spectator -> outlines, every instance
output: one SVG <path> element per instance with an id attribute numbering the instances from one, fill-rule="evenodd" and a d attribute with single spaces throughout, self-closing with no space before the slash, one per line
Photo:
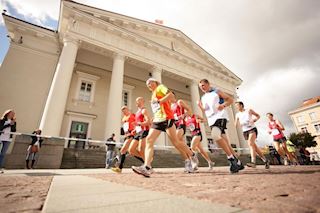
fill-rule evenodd
<path id="1" fill-rule="evenodd" d="M 10 144 L 12 140 L 12 134 L 9 133 L 12 132 L 16 132 L 16 124 L 15 113 L 12 109 L 8 109 L 10 110 L 5 111 L 0 120 L 0 142 L 2 146 L 1 145 L 0 156 L 0 173 L 4 173 L 3 166 L 5 155 Z"/>
<path id="2" fill-rule="evenodd" d="M 106 146 L 107 146 L 106 149 L 107 150 L 106 155 L 106 168 L 109 169 L 112 163 L 113 158 L 115 150 L 115 135 L 114 133 L 110 136 L 111 137 L 107 139 Z"/>
<path id="3" fill-rule="evenodd" d="M 32 140 L 32 141 L 28 147 L 27 151 L 26 160 L 26 168 L 29 169 L 31 168 L 32 170 L 34 167 L 34 166 L 36 159 L 37 154 L 39 151 L 42 144 L 43 140 L 40 136 L 41 135 L 41 131 L 42 130 L 38 129 L 31 133 L 35 135 L 31 136 Z M 29 162 L 31 159 L 31 167 L 29 167 Z"/>

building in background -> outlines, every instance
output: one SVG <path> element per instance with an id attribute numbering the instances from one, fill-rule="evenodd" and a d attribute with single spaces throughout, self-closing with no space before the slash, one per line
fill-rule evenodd
<path id="1" fill-rule="evenodd" d="M 311 149 L 316 151 L 320 154 L 320 96 L 318 96 L 307 100 L 303 102 L 302 106 L 301 106 L 294 110 L 288 113 L 290 116 L 295 127 L 297 132 L 309 132 L 311 135 L 316 136 L 317 147 Z"/>
<path id="2" fill-rule="evenodd" d="M 114 132 L 119 139 L 121 120 L 121 105 L 127 105 L 132 111 L 136 111 L 135 99 L 141 95 L 146 100 L 150 100 L 150 93 L 144 82 L 151 76 L 162 82 L 175 92 L 177 96 L 190 104 L 196 113 L 200 113 L 196 103 L 201 96 L 198 86 L 199 79 L 207 78 L 214 86 L 236 98 L 236 88 L 242 83 L 241 79 L 234 74 L 196 43 L 182 32 L 176 29 L 103 10 L 67 0 L 61 0 L 58 30 L 53 30 L 32 24 L 2 13 L 10 42 L 10 47 L 0 69 L 0 111 L 2 112 L 9 108 L 15 109 L 17 115 L 19 132 L 30 132 L 37 128 L 43 129 L 43 135 L 102 140 Z M 248 147 L 243 138 L 241 130 L 233 126 L 235 109 L 234 106 L 227 108 L 230 119 L 227 134 L 233 147 Z M 209 128 L 203 126 L 204 143 L 211 138 Z M 161 146 L 170 145 L 168 139 L 163 135 L 156 144 Z M 65 147 L 75 146 L 72 140 L 65 144 Z M 82 143 L 79 147 L 85 147 Z"/>

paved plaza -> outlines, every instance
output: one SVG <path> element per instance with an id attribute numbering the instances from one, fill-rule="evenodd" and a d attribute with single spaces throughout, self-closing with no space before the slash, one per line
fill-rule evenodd
<path id="1" fill-rule="evenodd" d="M 146 178 L 136 175 L 129 169 L 125 169 L 122 174 L 114 174 L 110 170 L 102 169 L 42 170 L 8 170 L 0 176 L 0 198 L 1 212 L 128 212 L 181 212 L 185 213 L 196 212 L 320 212 L 319 198 L 320 166 L 273 166 L 270 170 L 266 170 L 261 166 L 255 169 L 246 169 L 238 174 L 229 175 L 227 167 L 216 167 L 211 173 L 205 168 L 201 168 L 198 174 L 184 174 L 182 168 L 170 169 L 157 169 L 151 178 Z"/>

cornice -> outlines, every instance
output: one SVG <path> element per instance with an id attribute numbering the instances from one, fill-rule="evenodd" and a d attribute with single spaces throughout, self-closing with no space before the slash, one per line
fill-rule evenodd
<path id="1" fill-rule="evenodd" d="M 87 6 L 72 2 L 66 2 L 65 7 L 69 9 L 78 14 L 74 18 L 76 19 L 82 17 L 84 17 L 92 21 L 96 24 L 101 24 L 105 26 L 109 26 L 108 30 L 116 34 L 125 39 L 133 40 L 134 41 L 140 43 L 146 47 L 154 49 L 158 51 L 167 55 L 172 56 L 181 61 L 191 66 L 217 76 L 220 76 L 214 73 L 220 73 L 229 76 L 227 80 L 237 85 L 237 86 L 241 84 L 242 80 L 229 70 L 226 68 L 218 61 L 188 37 L 180 31 L 175 29 L 164 26 L 151 23 L 134 18 L 106 11 L 100 9 Z M 151 32 L 158 33 L 177 39 L 181 41 L 188 47 L 192 46 L 191 50 L 195 52 L 204 59 L 210 63 L 213 67 L 210 67 L 200 62 L 182 54 L 178 52 L 173 51 L 169 48 L 143 37 L 136 34 L 119 26 L 119 25 L 126 26 L 130 26 L 134 29 L 141 29 L 147 32 Z M 100 18 L 107 15 L 114 17 L 109 17 L 109 22 Z M 78 8 L 80 5 L 80 9 L 73 6 L 76 4 Z M 206 56 L 209 55 L 210 57 Z"/>
<path id="2" fill-rule="evenodd" d="M 154 50 L 160 53 L 173 58 L 195 69 L 198 69 L 209 74 L 222 79 L 223 80 L 231 83 L 237 86 L 242 82 L 240 82 L 228 76 L 228 77 L 223 73 L 217 71 L 213 68 L 201 63 L 178 52 L 173 51 L 169 48 L 155 42 L 132 32 L 118 26 L 102 20 L 87 14 L 81 11 L 76 10 L 66 7 L 72 11 L 70 12 L 74 13 L 74 17 L 70 18 L 74 21 L 68 21 L 73 25 L 70 27 L 68 27 L 68 31 L 77 33 L 79 22 L 82 22 L 87 24 L 92 23 L 96 24 L 101 29 L 107 31 L 124 39 L 135 43 L 146 48 Z M 87 33 L 90 34 L 92 37 L 92 33 Z"/>

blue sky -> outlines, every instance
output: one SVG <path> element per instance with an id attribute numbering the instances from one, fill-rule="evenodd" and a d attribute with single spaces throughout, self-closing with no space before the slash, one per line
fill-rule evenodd
<path id="1" fill-rule="evenodd" d="M 259 140 L 270 141 L 270 137 L 266 133 L 266 121 L 265 113 L 271 112 L 285 124 L 287 134 L 294 131 L 293 125 L 288 113 L 302 104 L 303 100 L 319 95 L 320 89 L 320 12 L 320 1 L 314 0 L 303 1 L 299 0 L 277 0 L 259 1 L 245 0 L 239 1 L 217 0 L 134 0 L 75 0 L 78 2 L 106 10 L 152 22 L 156 19 L 164 20 L 164 25 L 178 29 L 182 31 L 243 80 L 243 82 L 238 91 L 239 99 L 244 102 L 247 108 L 252 108 L 262 116 L 257 124 L 259 131 Z M 49 28 L 56 29 L 59 12 L 60 0 L 0 0 L 0 7 L 8 10 L 8 14 L 26 21 Z M 8 49 L 7 33 L 3 25 L 4 21 L 0 20 L 0 65 Z M 197 4 L 197 11 L 193 8 Z"/>
<path id="2" fill-rule="evenodd" d="M 1 21 L 3 24 L 0 25 L 0 51 L 0 63 L 1 65 L 3 61 L 9 47 L 9 40 L 7 37 L 7 31 L 5 27 L 3 21 Z M 39 23 L 33 18 L 29 16 L 24 15 L 18 12 L 14 6 L 8 1 L 6 1 L 5 8 L 1 8 L 1 12 L 3 9 L 7 10 L 6 14 L 10 15 L 19 19 L 35 24 L 39 25 Z M 46 17 L 45 21 L 41 23 L 42 25 L 40 26 L 43 26 L 56 30 L 57 28 L 58 21 L 53 19 L 50 17 Z M 59 5 L 56 6 L 59 7 Z"/>

